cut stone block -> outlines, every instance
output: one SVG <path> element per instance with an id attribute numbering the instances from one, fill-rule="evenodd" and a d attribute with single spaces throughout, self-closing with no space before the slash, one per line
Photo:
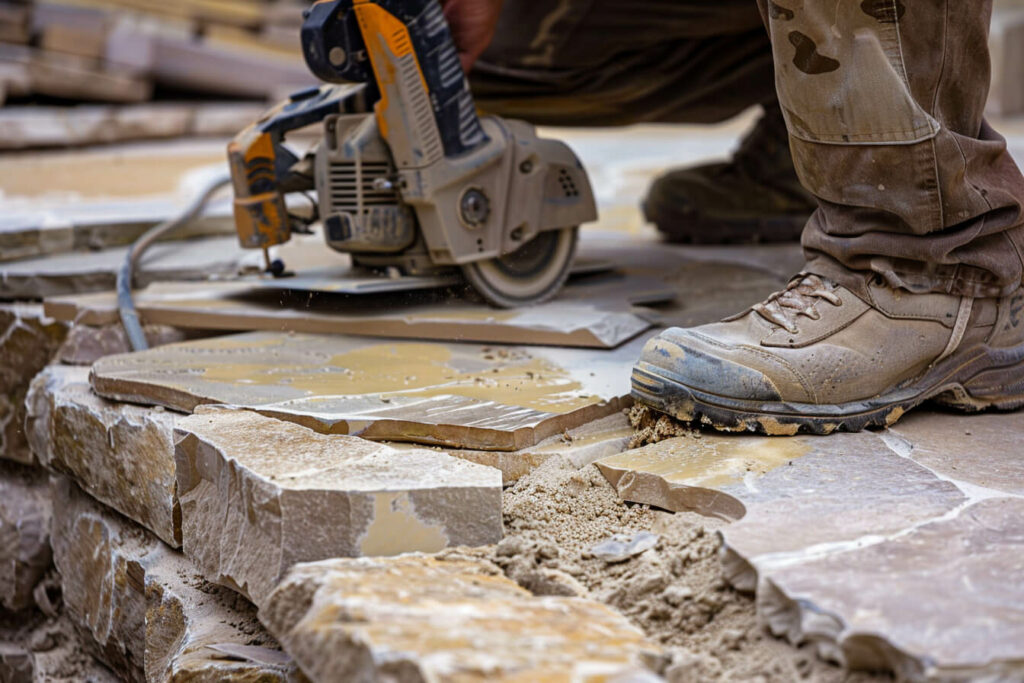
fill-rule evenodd
<path id="1" fill-rule="evenodd" d="M 24 402 L 32 377 L 47 365 L 64 339 L 68 326 L 44 317 L 42 307 L 37 305 L 9 304 L 0 306 L 0 458 L 28 464 L 34 461 L 25 439 L 23 427 L 25 416 Z"/>
<path id="2" fill-rule="evenodd" d="M 90 382 L 99 394 L 119 400 L 160 405 L 187 412 L 202 404 L 226 404 L 293 421 L 325 433 L 357 435 L 372 440 L 407 441 L 480 450 L 517 450 L 616 412 L 628 403 L 630 369 L 644 340 L 639 339 L 611 352 L 541 347 L 483 347 L 469 344 L 387 343 L 350 337 L 252 333 L 172 345 L 139 353 L 103 358 L 94 365 Z"/>
<path id="3" fill-rule="evenodd" d="M 677 511 L 692 511 L 737 521 L 722 529 L 726 549 L 723 561 L 727 577 L 741 590 L 754 590 L 758 575 L 810 548 L 856 542 L 864 536 L 894 533 L 946 514 L 967 500 L 956 486 L 935 476 L 928 469 L 895 453 L 875 433 L 863 432 L 828 436 L 767 437 L 705 434 L 672 439 L 598 461 L 598 466 L 624 499 Z"/>
<path id="4" fill-rule="evenodd" d="M 55 472 L 68 475 L 90 495 L 150 530 L 172 547 L 181 547 L 180 514 L 176 493 L 173 425 L 180 416 L 164 410 L 110 402 L 95 395 L 88 383 L 88 368 L 55 365 L 47 368 L 34 379 L 27 401 L 29 412 L 26 424 L 33 451 L 41 464 Z"/>
<path id="5" fill-rule="evenodd" d="M 992 413 L 977 415 L 960 415 L 920 411 L 910 414 L 890 430 L 889 445 L 941 476 L 956 481 L 960 486 L 973 485 L 1009 494 L 1024 495 L 1024 423 L 1024 417 L 1018 413 Z M 891 436 L 902 438 L 902 444 Z"/>
<path id="6" fill-rule="evenodd" d="M 313 681 L 367 681 L 384 680 L 453 682 L 458 681 L 590 681 L 631 680 L 614 676 L 624 669 L 640 669 L 646 659 L 659 653 L 626 618 L 597 602 L 578 598 L 536 597 L 503 576 L 497 568 L 481 562 L 414 556 L 387 559 L 333 560 L 294 567 L 260 612 L 261 621 L 277 636 Z"/>
<path id="7" fill-rule="evenodd" d="M 383 556 L 415 551 L 435 552 L 449 546 L 494 544 L 502 537 L 501 472 L 430 450 L 397 450 L 354 437 L 321 435 L 303 427 L 245 411 L 208 410 L 178 421 L 176 453 L 184 551 L 208 579 L 235 589 L 260 605 L 293 564 L 335 557 L 371 555 Z"/>
<path id="8" fill-rule="evenodd" d="M 964 507 L 958 513 L 895 536 L 865 540 L 865 545 L 806 559 L 774 571 L 758 594 L 759 611 L 776 634 L 785 634 L 795 641 L 811 639 L 829 656 L 855 668 L 893 669 L 903 681 L 1024 680 L 1024 498 L 992 498 Z"/>
<path id="9" fill-rule="evenodd" d="M 33 590 L 51 564 L 49 533 L 51 506 L 46 475 L 36 470 L 0 460 L 0 610 L 18 611 L 33 605 Z"/>
<path id="10" fill-rule="evenodd" d="M 62 578 L 64 600 L 72 618 L 94 638 L 102 660 L 127 681 L 291 681 L 300 676 L 291 661 L 255 619 L 254 608 L 232 592 L 197 579 L 195 568 L 179 553 L 172 551 L 149 533 L 91 499 L 64 477 L 52 481 L 55 510 L 53 533 L 54 559 Z"/>

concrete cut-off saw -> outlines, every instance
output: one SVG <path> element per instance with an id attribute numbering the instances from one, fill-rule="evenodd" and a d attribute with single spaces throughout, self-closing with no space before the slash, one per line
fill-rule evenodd
<path id="1" fill-rule="evenodd" d="M 539 138 L 529 123 L 479 115 L 439 0 L 322 0 L 306 10 L 301 35 L 305 59 L 312 72 L 329 85 L 297 93 L 239 134 L 229 146 L 236 226 L 242 247 L 267 250 L 320 221 L 328 247 L 351 255 L 354 266 L 393 276 L 427 276 L 459 272 L 486 301 L 503 308 L 545 301 L 557 293 L 568 277 L 575 253 L 579 225 L 596 219 L 596 206 L 587 174 L 570 148 L 562 142 Z M 284 146 L 287 133 L 319 122 L 324 136 L 303 159 Z M 285 195 L 310 192 L 317 208 L 310 216 L 289 215 Z"/>

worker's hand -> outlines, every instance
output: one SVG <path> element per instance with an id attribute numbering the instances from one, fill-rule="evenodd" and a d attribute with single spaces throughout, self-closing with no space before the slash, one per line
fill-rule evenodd
<path id="1" fill-rule="evenodd" d="M 459 52 L 463 68 L 468 73 L 475 62 L 490 44 L 494 36 L 499 16 L 504 0 L 442 0 L 443 10 L 451 29 L 456 46 Z"/>

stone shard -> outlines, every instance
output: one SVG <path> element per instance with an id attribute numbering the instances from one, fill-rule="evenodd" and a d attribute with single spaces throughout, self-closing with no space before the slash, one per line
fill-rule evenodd
<path id="1" fill-rule="evenodd" d="M 255 609 L 236 594 L 198 579 L 194 567 L 179 553 L 172 550 L 144 530 L 88 497 L 66 478 L 56 478 L 51 486 L 56 508 L 53 532 L 54 559 L 61 576 L 65 604 L 71 616 L 94 639 L 100 658 L 127 681 L 300 681 L 301 673 L 255 619 Z"/>
<path id="2" fill-rule="evenodd" d="M 203 404 L 228 404 L 293 421 L 325 433 L 355 435 L 374 440 L 407 441 L 469 449 L 514 451 L 619 411 L 628 400 L 630 367 L 643 340 L 638 340 L 613 351 L 536 347 L 485 347 L 469 344 L 389 343 L 352 337 L 251 333 L 165 346 L 140 353 L 103 358 L 94 365 L 91 381 L 98 394 L 119 400 L 160 405 L 188 412 Z"/>
<path id="3" fill-rule="evenodd" d="M 1024 441 L 1024 421 L 1020 414 L 993 413 L 978 415 L 954 415 L 946 413 L 914 412 L 889 431 L 902 438 L 904 443 L 889 442 L 895 448 L 942 477 L 1008 494 L 1024 495 L 1024 458 L 1019 457 Z"/>
<path id="4" fill-rule="evenodd" d="M 26 464 L 33 464 L 33 459 L 24 437 L 23 428 L 25 415 L 24 400 L 33 376 L 48 364 L 65 337 L 67 326 L 44 317 L 41 305 L 6 304 L 0 306 L 0 459 L 7 459 Z"/>
<path id="5" fill-rule="evenodd" d="M 178 415 L 164 410 L 110 402 L 95 395 L 88 385 L 88 368 L 55 365 L 47 368 L 33 380 L 28 399 L 27 433 L 33 451 L 44 466 L 55 472 L 68 475 L 90 495 L 148 529 L 173 547 L 181 547 L 180 518 L 176 489 L 173 430 Z"/>
<path id="6" fill-rule="evenodd" d="M 0 610 L 18 611 L 33 605 L 33 590 L 51 564 L 49 533 L 51 506 L 46 477 L 38 471 L 12 463 L 0 462 Z"/>
<path id="7" fill-rule="evenodd" d="M 184 552 L 210 580 L 234 588 L 259 605 L 294 563 L 349 556 L 384 556 L 413 551 L 435 552 L 449 546 L 492 544 L 502 538 L 501 472 L 430 450 L 399 450 L 354 437 L 322 435 L 300 426 L 245 411 L 210 409 L 178 421 L 176 454 Z"/>
<path id="8" fill-rule="evenodd" d="M 1024 498 L 990 498 L 966 506 L 955 514 L 916 528 L 908 533 L 803 561 L 774 571 L 758 593 L 759 611 L 776 634 L 785 634 L 795 641 L 813 639 L 824 652 L 854 668 L 893 669 L 903 681 L 1024 680 Z"/>
<path id="9" fill-rule="evenodd" d="M 953 483 L 941 480 L 924 467 L 895 453 L 875 433 L 832 434 L 828 436 L 766 437 L 707 434 L 675 438 L 599 461 L 598 466 L 625 499 L 678 511 L 690 510 L 737 521 L 722 529 L 726 550 L 723 559 L 727 576 L 739 589 L 754 590 L 758 573 L 770 569 L 772 562 L 816 546 L 852 542 L 866 535 L 894 533 L 945 514 L 967 500 Z"/>
<path id="10" fill-rule="evenodd" d="M 578 598 L 536 597 L 503 576 L 495 566 L 477 561 L 411 555 L 387 559 L 338 559 L 295 566 L 261 609 L 260 617 L 314 681 L 512 681 L 586 681 L 611 680 L 624 669 L 636 669 L 659 652 L 625 618 L 598 602 Z"/>

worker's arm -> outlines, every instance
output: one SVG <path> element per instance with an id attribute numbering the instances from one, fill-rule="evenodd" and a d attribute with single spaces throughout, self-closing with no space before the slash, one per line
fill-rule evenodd
<path id="1" fill-rule="evenodd" d="M 458 48 L 463 67 L 468 72 L 493 39 L 501 8 L 504 0 L 442 0 L 443 9 L 451 29 L 455 43 Z"/>

